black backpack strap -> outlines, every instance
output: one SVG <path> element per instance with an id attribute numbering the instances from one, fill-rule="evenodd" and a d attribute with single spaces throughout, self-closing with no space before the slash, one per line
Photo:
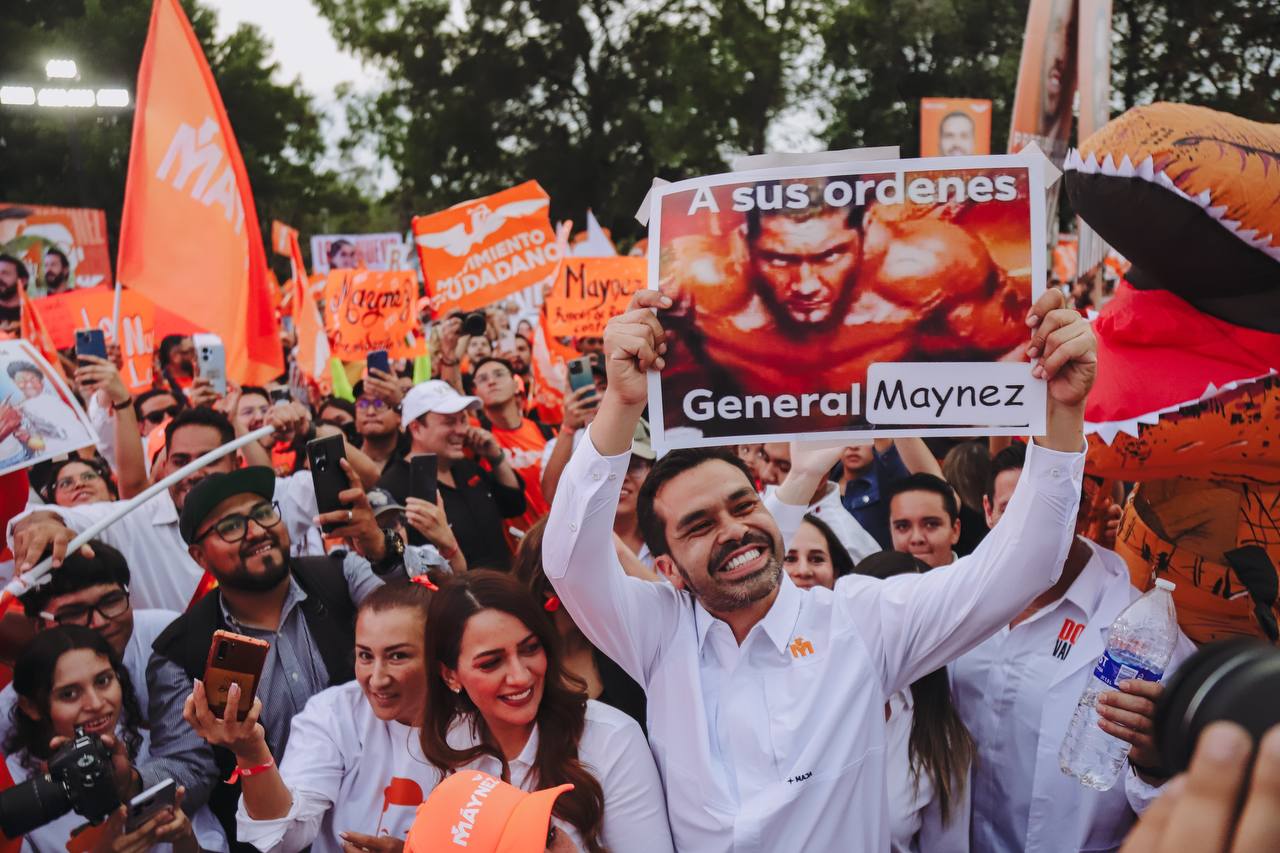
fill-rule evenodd
<path id="1" fill-rule="evenodd" d="M 312 638 L 328 671 L 330 687 L 354 679 L 353 653 L 356 607 L 351 598 L 341 558 L 333 556 L 318 557 L 300 557 L 291 559 L 291 568 L 294 579 L 308 595 L 301 608 Z"/>

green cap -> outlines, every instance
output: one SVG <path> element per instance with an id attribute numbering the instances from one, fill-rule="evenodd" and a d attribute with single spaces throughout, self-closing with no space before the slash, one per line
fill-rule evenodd
<path id="1" fill-rule="evenodd" d="M 253 466 L 239 469 L 229 473 L 216 473 L 202 480 L 191 489 L 186 497 L 180 519 L 180 532 L 185 542 L 190 544 L 196 536 L 197 530 L 213 510 L 223 501 L 234 496 L 247 493 L 257 495 L 267 500 L 273 500 L 275 487 L 275 473 L 269 466 Z"/>

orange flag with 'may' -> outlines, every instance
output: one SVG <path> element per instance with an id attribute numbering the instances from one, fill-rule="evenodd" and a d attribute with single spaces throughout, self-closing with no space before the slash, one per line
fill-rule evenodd
<path id="1" fill-rule="evenodd" d="M 264 384 L 284 371 L 267 274 L 266 256 L 246 171 L 210 68 L 178 0 L 155 0 L 139 72 L 131 152 L 121 228 L 117 277 L 129 287 L 195 325 L 220 336 L 225 346 L 228 377 L 241 384 Z"/>

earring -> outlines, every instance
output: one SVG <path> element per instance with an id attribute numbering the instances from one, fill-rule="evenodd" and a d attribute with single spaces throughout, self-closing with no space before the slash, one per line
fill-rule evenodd
<path id="1" fill-rule="evenodd" d="M 459 694 L 461 691 L 461 685 L 455 685 L 450 688 L 455 694 Z"/>

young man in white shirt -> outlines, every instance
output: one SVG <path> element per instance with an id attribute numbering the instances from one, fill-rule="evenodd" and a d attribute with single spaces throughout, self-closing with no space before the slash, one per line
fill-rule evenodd
<path id="1" fill-rule="evenodd" d="M 1138 681 L 1120 682 L 1124 692 L 1104 693 L 1099 709 L 1105 731 L 1134 744 L 1123 778 L 1107 792 L 1088 788 L 1060 771 L 1058 755 L 1078 701 L 1105 646 L 1111 623 L 1140 593 L 1130 583 L 1127 566 L 1118 554 L 1076 535 L 1058 581 L 988 639 L 955 661 L 950 668 L 957 709 L 982 757 L 972 770 L 972 849 L 995 852 L 1117 849 L 1163 780 L 1153 739 L 1154 700 L 1160 695 L 1160 683 Z M 988 523 L 993 529 L 1005 512 L 1025 467 L 1026 447 L 1015 443 L 995 456 L 984 502 Z M 1182 635 L 1167 672 L 1194 650 L 1190 641 Z"/>
<path id="2" fill-rule="evenodd" d="M 1048 379 L 1048 433 L 1029 456 L 1025 481 L 1007 510 L 1009 520 L 948 571 L 887 580 L 845 578 L 839 590 L 798 590 L 783 573 L 784 532 L 762 504 L 740 459 L 728 451 L 676 451 L 658 462 L 641 492 L 639 507 L 647 541 L 670 586 L 627 578 L 614 553 L 611 525 L 635 427 L 647 400 L 647 370 L 664 368 L 665 336 L 650 307 L 670 307 L 670 298 L 646 290 L 606 330 L 605 359 L 610 381 L 599 412 L 561 479 L 544 542 L 544 570 L 583 634 L 647 689 L 650 744 L 663 779 L 676 849 L 700 851 L 881 850 L 888 848 L 884 705 L 887 697 L 966 651 L 1003 625 L 1056 580 L 1070 541 L 1084 463 L 1083 404 L 1096 372 L 1096 345 L 1088 326 L 1057 292 L 1043 294 L 1028 318 L 1033 376 Z M 783 513 L 782 526 L 794 531 L 805 512 L 806 493 Z"/>

